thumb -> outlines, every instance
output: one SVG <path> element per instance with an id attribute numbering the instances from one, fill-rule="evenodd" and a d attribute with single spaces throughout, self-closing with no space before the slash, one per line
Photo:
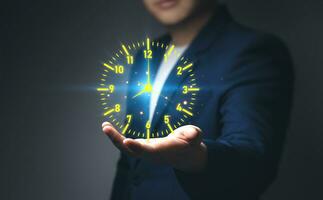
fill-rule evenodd
<path id="1" fill-rule="evenodd" d="M 199 127 L 191 125 L 185 125 L 187 126 L 183 126 L 175 130 L 180 138 L 185 140 L 186 141 L 191 144 L 200 144 L 202 140 L 202 131 Z"/>

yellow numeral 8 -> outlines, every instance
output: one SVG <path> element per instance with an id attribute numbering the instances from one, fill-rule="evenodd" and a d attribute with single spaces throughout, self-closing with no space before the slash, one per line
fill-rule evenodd
<path id="1" fill-rule="evenodd" d="M 120 112 L 121 110 L 121 105 L 120 104 L 116 104 L 115 107 L 115 112 Z"/>

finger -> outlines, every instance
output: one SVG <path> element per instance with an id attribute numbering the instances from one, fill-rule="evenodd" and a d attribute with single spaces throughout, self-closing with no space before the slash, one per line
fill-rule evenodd
<path id="1" fill-rule="evenodd" d="M 109 122 L 106 121 L 102 123 L 102 128 L 109 125 L 110 126 L 114 126 Z"/>
<path id="2" fill-rule="evenodd" d="M 195 129 L 199 132 L 202 133 L 202 130 L 198 127 L 194 125 L 187 125 L 190 126 Z"/>
<path id="3" fill-rule="evenodd" d="M 186 125 L 174 130 L 175 135 L 191 144 L 199 144 L 201 142 L 202 138 L 202 132 L 200 128 L 196 126 L 190 125 Z"/>
<path id="4" fill-rule="evenodd" d="M 123 140 L 126 138 L 118 132 L 112 125 L 112 124 L 108 122 L 104 122 L 102 125 L 103 132 L 108 136 L 115 146 L 119 148 L 121 150 L 125 150 L 123 143 Z"/>

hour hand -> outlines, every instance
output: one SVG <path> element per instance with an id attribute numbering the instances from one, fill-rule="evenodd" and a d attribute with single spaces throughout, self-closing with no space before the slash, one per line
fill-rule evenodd
<path id="1" fill-rule="evenodd" d="M 150 84 L 146 84 L 143 90 L 142 90 L 132 97 L 133 98 L 134 98 L 146 92 L 149 93 L 152 91 L 152 85 Z"/>
<path id="2" fill-rule="evenodd" d="M 141 90 L 141 91 L 134 95 L 132 98 L 134 98 L 141 95 L 142 94 L 146 92 L 145 90 Z"/>

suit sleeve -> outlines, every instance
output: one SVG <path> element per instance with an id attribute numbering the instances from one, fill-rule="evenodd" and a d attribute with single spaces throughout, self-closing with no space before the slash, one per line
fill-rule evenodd
<path id="1" fill-rule="evenodd" d="M 130 166 L 127 158 L 126 155 L 122 154 L 121 155 L 117 164 L 117 169 L 115 178 L 113 184 L 112 193 L 110 199 L 111 200 L 118 200 L 129 199 L 128 192 L 130 190 L 128 190 L 130 178 Z"/>
<path id="2" fill-rule="evenodd" d="M 226 83 L 230 85 L 223 95 L 219 107 L 220 119 L 219 123 L 221 127 L 219 137 L 214 140 L 203 140 L 207 147 L 208 161 L 206 168 L 203 172 L 195 174 L 182 172 L 175 169 L 177 177 L 183 188 L 193 200 L 211 196 L 232 196 L 232 198 L 244 196 L 256 196 L 263 191 L 273 179 L 277 170 L 277 167 L 283 144 L 288 121 L 291 103 L 293 75 L 289 53 L 284 46 L 278 39 L 269 36 L 256 39 L 238 55 L 226 78 Z"/>

